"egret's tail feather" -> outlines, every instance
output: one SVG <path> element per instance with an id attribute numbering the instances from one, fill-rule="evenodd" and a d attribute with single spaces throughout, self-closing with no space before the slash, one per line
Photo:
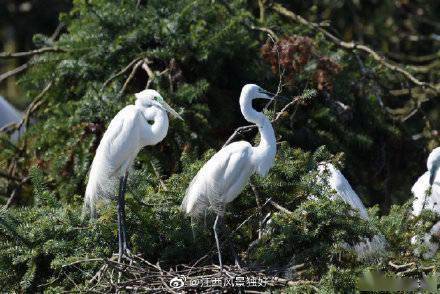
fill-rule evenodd
<path id="1" fill-rule="evenodd" d="M 107 200 L 114 198 L 117 185 L 117 178 L 113 172 L 113 175 L 110 171 L 114 170 L 111 166 L 110 161 L 101 153 L 97 151 L 97 154 L 94 159 L 91 166 L 88 183 L 86 189 L 83 207 L 83 217 L 88 214 L 93 218 L 95 217 L 96 213 L 96 205 L 98 201 L 102 199 Z"/>

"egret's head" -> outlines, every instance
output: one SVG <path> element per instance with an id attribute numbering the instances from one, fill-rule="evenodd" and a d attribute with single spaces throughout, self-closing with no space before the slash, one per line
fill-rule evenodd
<path id="1" fill-rule="evenodd" d="M 173 116 L 182 120 L 183 120 L 181 116 L 165 102 L 163 98 L 157 91 L 151 89 L 147 89 L 135 94 L 136 100 L 135 105 L 143 109 L 144 114 L 147 119 L 152 119 L 157 112 L 158 111 L 167 111 Z"/>
<path id="2" fill-rule="evenodd" d="M 434 182 L 436 175 L 440 168 L 440 147 L 438 147 L 434 149 L 430 154 L 427 161 L 427 166 L 428 170 L 430 173 L 430 184 L 431 186 Z"/>
<path id="3" fill-rule="evenodd" d="M 263 89 L 259 86 L 255 84 L 246 84 L 242 89 L 241 95 L 240 98 L 240 104 L 243 104 L 247 102 L 250 102 L 255 99 L 262 99 L 273 100 L 271 99 L 290 100 L 284 97 L 267 91 Z"/>

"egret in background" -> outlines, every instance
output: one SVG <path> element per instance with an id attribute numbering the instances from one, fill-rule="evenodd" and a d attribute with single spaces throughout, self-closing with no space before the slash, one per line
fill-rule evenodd
<path id="1" fill-rule="evenodd" d="M 218 225 L 223 218 L 226 204 L 234 200 L 241 192 L 249 180 L 252 174 L 256 173 L 264 177 L 273 165 L 276 153 L 276 140 L 274 130 L 269 119 L 262 113 L 255 110 L 252 106 L 252 101 L 258 98 L 267 99 L 269 100 L 280 97 L 264 90 L 260 87 L 254 84 L 247 84 L 242 89 L 239 101 L 241 112 L 246 120 L 257 125 L 261 138 L 259 145 L 254 148 L 249 142 L 243 141 L 234 142 L 224 147 L 211 158 L 199 171 L 188 187 L 184 198 L 181 207 L 184 212 L 192 217 L 197 217 L 202 215 L 209 208 L 213 210 L 217 215 L 213 226 L 220 267 L 222 268 L 222 260 L 219 240 L 218 235 Z"/>
<path id="2" fill-rule="evenodd" d="M 129 168 L 133 165 L 134 160 L 141 148 L 148 145 L 154 145 L 162 141 L 167 134 L 169 123 L 167 113 L 168 112 L 175 117 L 182 119 L 179 114 L 168 105 L 157 91 L 149 89 L 143 91 L 135 94 L 136 98 L 135 105 L 129 105 L 120 110 L 110 123 L 100 142 L 91 166 L 84 202 L 84 212 L 90 211 L 92 218 L 95 213 L 95 206 L 98 199 L 110 200 L 115 198 L 116 187 L 119 183 L 119 189 L 117 199 L 118 240 L 119 248 L 119 261 L 123 254 L 128 254 L 127 237 L 125 218 L 125 194 Z"/>
<path id="3" fill-rule="evenodd" d="M 359 197 L 352 188 L 347 180 L 339 170 L 335 168 L 334 164 L 323 162 L 318 164 L 318 171 L 321 176 L 326 172 L 329 174 L 328 181 L 329 186 L 334 190 L 341 199 L 352 207 L 353 209 L 358 211 L 360 215 L 364 220 L 368 220 L 368 213 L 365 207 Z"/>
<path id="4" fill-rule="evenodd" d="M 420 215 L 423 209 L 428 209 L 440 214 L 440 175 L 439 171 L 440 165 L 440 147 L 437 147 L 432 151 L 428 157 L 427 162 L 427 171 L 419 178 L 413 186 L 411 190 L 414 196 L 413 207 L 412 214 L 416 216 Z"/>
<path id="5" fill-rule="evenodd" d="M 4 97 L 0 96 L 0 129 L 12 123 L 20 123 L 22 120 L 23 115 L 10 104 Z M 24 130 L 24 126 L 21 129 L 13 133 L 11 137 L 12 141 L 17 141 L 20 135 Z"/>
<path id="6" fill-rule="evenodd" d="M 331 189 L 335 191 L 337 195 L 346 203 L 350 205 L 355 210 L 359 212 L 361 218 L 367 221 L 369 218 L 367 211 L 361 200 L 342 173 L 332 164 L 327 162 L 322 162 L 318 164 L 318 172 L 321 177 L 324 173 L 328 173 L 328 184 Z M 375 235 L 371 240 L 367 238 L 353 246 L 359 260 L 373 259 L 385 252 L 385 250 L 387 243 L 385 237 L 382 235 Z M 318 181 L 322 183 L 321 179 Z"/>
<path id="7" fill-rule="evenodd" d="M 436 147 L 429 155 L 427 161 L 427 171 L 416 181 L 411 190 L 414 196 L 412 207 L 412 214 L 415 216 L 419 216 L 424 209 L 430 210 L 440 215 L 440 174 L 439 170 L 440 166 L 440 147 Z M 439 222 L 433 226 L 430 231 L 423 236 L 421 241 L 427 246 L 427 252 L 423 253 L 423 257 L 426 259 L 432 258 L 438 250 L 439 246 L 438 242 L 432 241 L 432 236 L 436 235 L 440 235 L 440 222 Z M 419 241 L 416 235 L 411 240 L 411 244 L 417 244 Z M 416 250 L 415 254 L 419 255 L 421 253 Z"/>

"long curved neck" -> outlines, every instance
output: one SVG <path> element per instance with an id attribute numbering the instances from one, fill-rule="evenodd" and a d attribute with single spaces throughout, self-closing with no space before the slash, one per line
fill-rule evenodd
<path id="1" fill-rule="evenodd" d="M 156 144 L 163 140 L 167 134 L 168 130 L 169 124 L 168 116 L 166 112 L 162 110 L 158 111 L 157 111 L 153 118 L 154 123 L 151 126 L 151 134 L 152 132 L 151 145 L 152 145 Z"/>
<path id="2" fill-rule="evenodd" d="M 245 119 L 251 123 L 255 123 L 258 127 L 261 138 L 258 146 L 254 147 L 255 153 L 257 157 L 258 166 L 257 167 L 257 172 L 261 175 L 266 175 L 269 169 L 272 167 L 274 160 L 276 152 L 276 140 L 274 130 L 270 121 L 264 114 L 255 110 L 252 106 L 252 99 L 245 97 L 240 97 L 240 105 L 241 111 Z"/>
<path id="3" fill-rule="evenodd" d="M 274 131 L 270 121 L 264 114 L 255 110 L 252 106 L 252 99 L 245 97 L 240 97 L 240 105 L 241 111 L 243 115 L 246 120 L 257 125 L 258 126 L 261 137 L 258 147 L 265 147 L 276 146 L 276 140 Z"/>

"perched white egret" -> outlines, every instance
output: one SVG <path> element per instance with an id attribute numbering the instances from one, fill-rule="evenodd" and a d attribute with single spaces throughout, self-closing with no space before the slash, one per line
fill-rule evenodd
<path id="1" fill-rule="evenodd" d="M 95 210 L 95 205 L 98 199 L 110 200 L 115 198 L 116 187 L 119 180 L 119 189 L 117 198 L 118 204 L 118 224 L 119 258 L 124 254 L 128 253 L 126 228 L 125 223 L 125 192 L 128 174 L 128 171 L 141 148 L 148 145 L 155 145 L 164 139 L 167 133 L 169 124 L 167 112 L 171 113 L 175 117 L 182 119 L 179 114 L 168 105 L 157 91 L 149 89 L 143 91 L 135 94 L 136 98 L 135 105 L 129 105 L 120 110 L 110 123 L 100 142 L 91 166 L 84 201 L 84 212 L 89 211 L 93 218 Z"/>
<path id="2" fill-rule="evenodd" d="M 367 220 L 369 219 L 368 213 L 360 198 L 355 192 L 347 180 L 343 175 L 333 164 L 327 162 L 323 162 L 318 165 L 318 171 L 321 176 L 327 172 L 328 174 L 328 184 L 331 189 L 335 191 L 337 196 L 338 196 L 345 202 L 350 205 L 353 209 L 358 211 L 362 219 Z M 352 247 L 356 253 L 359 260 L 364 260 L 373 259 L 384 253 L 387 243 L 383 235 L 375 235 L 372 239 L 364 238 L 364 240 L 356 244 Z"/>
<path id="3" fill-rule="evenodd" d="M 440 167 L 440 147 L 436 147 L 429 155 L 427 161 L 427 171 L 416 181 L 411 190 L 414 196 L 412 207 L 412 214 L 415 216 L 419 216 L 424 209 L 430 210 L 440 215 L 440 173 L 438 172 Z M 428 250 L 422 254 L 425 259 L 428 259 L 433 257 L 438 249 L 439 245 L 436 241 L 431 241 L 433 235 L 436 235 L 440 233 L 440 226 L 439 223 L 433 226 L 430 232 L 425 234 L 422 239 Z M 415 236 L 411 240 L 412 245 L 419 243 L 419 239 Z M 416 249 L 415 254 L 420 255 L 420 250 Z"/>
<path id="4" fill-rule="evenodd" d="M 428 157 L 427 164 L 427 170 L 416 182 L 412 188 L 412 192 L 414 196 L 413 207 L 412 213 L 416 216 L 420 215 L 423 209 L 428 209 L 440 214 L 440 173 L 438 172 L 440 167 L 440 147 L 437 147 L 432 151 Z"/>
<path id="5" fill-rule="evenodd" d="M 247 84 L 242 89 L 239 101 L 241 112 L 246 120 L 257 125 L 261 136 L 260 144 L 254 148 L 249 142 L 241 141 L 232 143 L 224 147 L 213 156 L 199 171 L 190 184 L 187 190 L 181 206 L 183 211 L 190 216 L 195 217 L 202 215 L 208 208 L 212 209 L 217 215 L 213 227 L 218 254 L 219 263 L 222 268 L 222 260 L 217 229 L 219 221 L 223 218 L 225 205 L 235 199 L 241 192 L 247 183 L 252 174 L 256 173 L 262 176 L 266 176 L 269 170 L 273 165 L 276 153 L 276 142 L 274 130 L 269 119 L 262 113 L 255 110 L 252 106 L 252 100 L 259 98 L 272 100 L 271 99 L 280 97 L 266 91 L 254 84 Z"/>
<path id="6" fill-rule="evenodd" d="M 363 219 L 368 219 L 368 214 L 366 209 L 359 197 L 352 188 L 347 180 L 338 169 L 336 169 L 334 165 L 330 163 L 323 163 L 318 164 L 318 171 L 320 175 L 324 174 L 326 171 L 329 174 L 328 179 L 328 183 L 331 189 L 333 189 L 342 200 L 348 204 L 354 209 L 358 211 L 360 215 Z"/>
<path id="7" fill-rule="evenodd" d="M 23 115 L 10 104 L 4 97 L 0 96 L 0 128 L 4 127 L 12 123 L 20 123 L 22 119 Z M 13 133 L 11 137 L 12 141 L 17 141 L 19 136 L 24 130 L 24 128 Z"/>

